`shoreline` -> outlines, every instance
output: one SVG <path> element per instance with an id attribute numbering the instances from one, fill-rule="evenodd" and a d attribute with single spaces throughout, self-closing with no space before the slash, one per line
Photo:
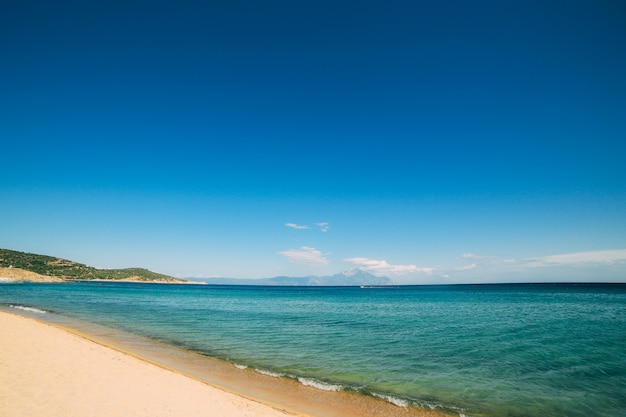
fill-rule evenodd
<path id="1" fill-rule="evenodd" d="M 69 283 L 85 283 L 94 282 L 117 283 L 125 283 L 148 284 L 157 284 L 180 285 L 208 285 L 203 282 L 197 282 L 185 280 L 176 281 L 160 280 L 141 280 L 129 278 L 119 279 L 98 279 L 72 279 L 65 280 Z"/>
<path id="2" fill-rule="evenodd" d="M 67 277 L 44 275 L 24 269 L 13 267 L 0 267 L 0 284 L 11 283 L 63 283 L 86 282 L 115 282 L 138 283 L 171 284 L 179 284 L 184 285 L 193 284 L 204 285 L 207 283 L 199 282 L 176 278 L 143 278 L 139 276 L 131 276 L 124 278 L 114 278 L 106 279 L 102 278 L 86 279 Z"/>
<path id="3" fill-rule="evenodd" d="M 0 363 L 9 346 L 15 342 L 4 327 L 9 315 L 14 323 L 19 322 L 30 329 L 35 337 L 25 344 L 37 345 L 46 340 L 38 352 L 45 356 L 48 338 L 65 340 L 73 346 L 71 356 L 78 358 L 89 357 L 89 350 L 105 350 L 107 359 L 96 361 L 101 364 L 99 369 L 91 370 L 91 378 L 94 385 L 102 386 L 97 381 L 108 376 L 115 367 L 115 361 L 108 357 L 118 355 L 142 368 L 149 366 L 167 373 L 165 386 L 171 386 L 171 381 L 182 378 L 206 388 L 211 397 L 221 398 L 218 402 L 226 404 L 231 408 L 243 401 L 247 407 L 265 408 L 262 414 L 244 414 L 240 408 L 236 411 L 217 411 L 214 404 L 202 410 L 202 415 L 238 416 L 281 417 L 292 415 L 312 417 L 363 417 L 367 416 L 438 417 L 449 415 L 439 411 L 433 411 L 416 407 L 399 407 L 381 399 L 344 391 L 330 392 L 311 387 L 294 380 L 263 375 L 251 368 L 241 369 L 229 362 L 133 335 L 126 335 L 116 330 L 89 323 L 74 326 L 70 323 L 56 323 L 47 321 L 36 313 L 25 311 L 15 312 L 4 308 L 0 312 L 0 328 L 7 337 L 1 342 Z M 15 377 L 29 383 L 28 374 L 18 368 L 35 366 L 36 379 L 45 378 L 45 374 L 28 360 L 18 356 L 12 360 L 20 364 L 14 371 Z M 137 374 L 135 367 L 119 370 L 117 377 L 141 385 L 142 379 Z M 9 403 L 13 397 L 5 376 L 0 376 L 0 398 L 4 397 Z M 127 405 L 118 410 L 117 414 L 128 414 L 128 407 L 134 407 L 133 400 L 142 396 L 135 396 L 128 402 L 120 401 Z M 184 397 L 187 393 L 181 392 L 173 393 L 168 389 L 156 396 Z M 79 399 L 73 399 L 63 407 L 84 407 Z M 53 416 L 46 410 L 44 413 L 19 413 L 35 416 Z M 10 404 L 3 405 L 0 401 L 0 411 L 4 408 L 16 409 Z M 44 396 L 59 396 L 53 392 L 39 393 Z M 55 371 L 57 375 L 66 372 L 62 367 Z M 72 374 L 73 380 L 81 380 L 81 375 Z M 193 416 L 188 410 L 177 415 Z M 47 358 L 39 368 L 46 368 Z M 78 346 L 87 344 L 89 348 L 75 346 L 79 340 Z M 33 397 L 22 394 L 22 398 Z M 150 414 L 135 414 L 141 416 Z"/>
<path id="4" fill-rule="evenodd" d="M 0 341 L 0 362 L 4 371 L 0 374 L 0 415 L 6 416 L 59 417 L 69 415 L 102 416 L 119 415 L 148 416 L 178 416 L 235 415 L 265 417 L 285 417 L 293 415 L 279 409 L 217 388 L 119 350 L 115 349 L 59 327 L 24 316 L 0 311 L 0 321 L 3 337 Z"/>

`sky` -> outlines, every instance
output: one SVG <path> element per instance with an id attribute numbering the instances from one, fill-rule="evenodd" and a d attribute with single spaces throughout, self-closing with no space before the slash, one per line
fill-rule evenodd
<path id="1" fill-rule="evenodd" d="M 626 4 L 621 1 L 417 1 L 275 1 L 55 1 L 6 0 L 0 6 L 0 248 L 57 256 L 101 268 L 143 267 L 177 277 L 258 277 L 328 275 L 357 268 L 407 284 L 561 281 L 626 282 Z"/>

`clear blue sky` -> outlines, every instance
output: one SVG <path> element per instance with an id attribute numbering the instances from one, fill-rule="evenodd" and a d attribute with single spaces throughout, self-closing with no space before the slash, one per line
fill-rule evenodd
<path id="1" fill-rule="evenodd" d="M 10 0 L 0 4 L 0 247 L 63 257 L 96 266 L 111 268 L 138 266 L 177 276 L 261 277 L 336 273 L 358 267 L 406 283 L 561 280 L 626 281 L 626 4 L 621 1 L 151 1 L 48 1 Z"/>

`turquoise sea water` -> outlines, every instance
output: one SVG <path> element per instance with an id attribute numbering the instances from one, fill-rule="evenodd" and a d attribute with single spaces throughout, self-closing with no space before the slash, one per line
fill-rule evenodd
<path id="1" fill-rule="evenodd" d="M 0 284 L 0 305 L 11 308 L 35 308 L 35 314 L 61 315 L 105 325 L 172 344 L 275 375 L 287 377 L 328 390 L 342 389 L 385 398 L 401 406 L 407 404 L 435 407 L 456 415 L 500 417 L 509 416 L 626 416 L 626 285 L 585 285 L 579 284 L 440 286 L 381 288 L 196 286 L 117 283 L 80 283 L 72 284 Z"/>

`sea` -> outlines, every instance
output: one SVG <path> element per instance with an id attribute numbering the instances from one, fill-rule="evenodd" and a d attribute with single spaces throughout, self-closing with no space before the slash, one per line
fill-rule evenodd
<path id="1" fill-rule="evenodd" d="M 367 287 L 289 287 L 138 284 L 115 282 L 80 282 L 68 284 L 0 284 L 0 308 L 37 317 L 43 321 L 64 318 L 104 326 L 229 362 L 239 369 L 248 368 L 267 375 L 290 379 L 325 391 L 348 391 L 358 395 L 379 397 L 398 407 L 422 407 L 461 417 L 605 417 L 626 416 L 626 284 L 533 284 Z"/>

